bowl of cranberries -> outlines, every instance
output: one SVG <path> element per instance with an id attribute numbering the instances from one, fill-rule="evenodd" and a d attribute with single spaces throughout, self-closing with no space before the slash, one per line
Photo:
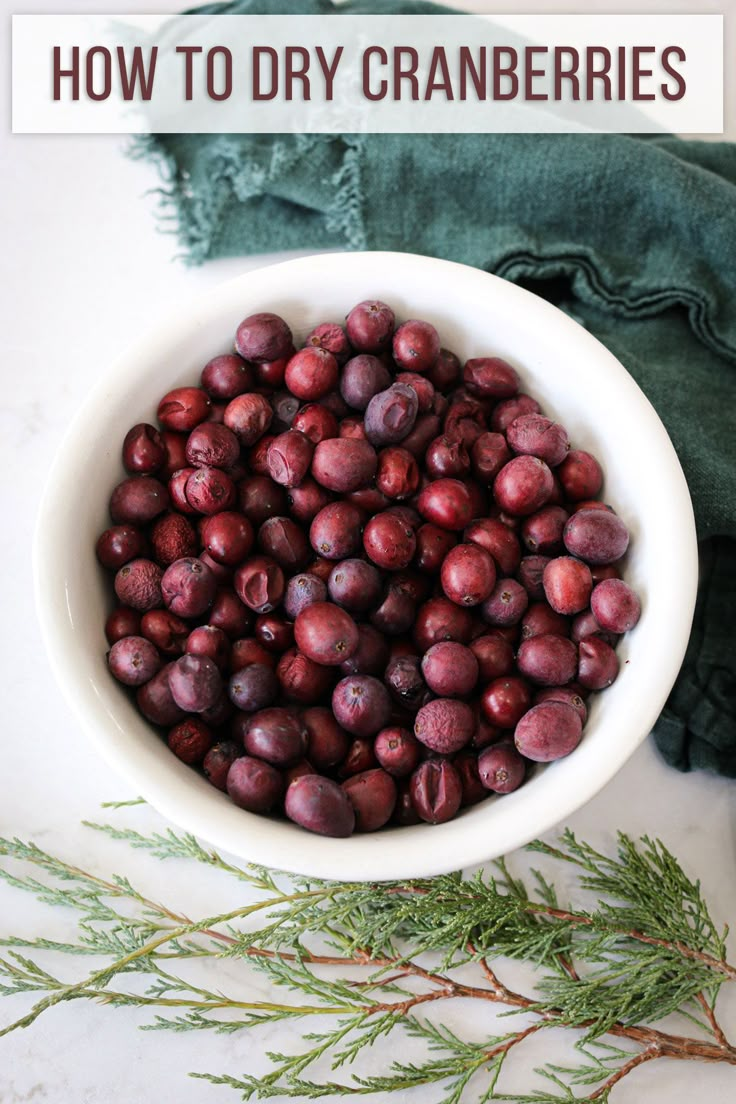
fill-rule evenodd
<path id="1" fill-rule="evenodd" d="M 49 656 L 70 703 L 111 765 L 170 820 L 242 858 L 318 877 L 385 879 L 425 876 L 480 862 L 523 844 L 564 819 L 605 785 L 649 732 L 676 678 L 688 638 L 698 574 L 692 507 L 676 453 L 654 410 L 617 359 L 572 319 L 532 293 L 473 268 L 407 254 L 365 253 L 312 256 L 252 272 L 205 295 L 125 352 L 80 411 L 49 474 L 34 546 L 37 602 Z"/>

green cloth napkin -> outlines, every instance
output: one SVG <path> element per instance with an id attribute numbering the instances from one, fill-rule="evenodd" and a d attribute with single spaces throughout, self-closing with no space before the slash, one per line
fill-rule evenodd
<path id="1" fill-rule="evenodd" d="M 286 249 L 378 249 L 410 251 L 465 262 L 530 287 L 570 312 L 620 358 L 655 406 L 675 445 L 690 486 L 701 544 L 701 582 L 693 632 L 681 674 L 654 731 L 664 759 L 679 769 L 707 768 L 736 778 L 736 145 L 621 135 L 409 135 L 273 136 L 164 135 L 143 139 L 137 152 L 156 159 L 164 178 L 162 203 L 189 261 Z M 429 3 L 354 3 L 335 9 L 329 0 L 306 0 L 293 4 L 243 1 L 197 9 L 223 13 L 386 11 L 398 13 L 442 12 Z M 662 547 L 662 557 L 677 556 L 679 549 Z"/>

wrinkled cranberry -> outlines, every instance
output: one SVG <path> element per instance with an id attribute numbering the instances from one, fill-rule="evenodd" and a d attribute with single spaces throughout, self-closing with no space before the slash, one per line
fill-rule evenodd
<path id="1" fill-rule="evenodd" d="M 114 584 L 115 593 L 121 603 L 134 609 L 143 612 L 162 605 L 162 571 L 158 564 L 143 558 L 138 558 L 124 565 L 116 574 Z"/>
<path id="2" fill-rule="evenodd" d="M 161 590 L 164 604 L 176 615 L 184 618 L 197 617 L 205 613 L 213 602 L 217 586 L 216 579 L 208 567 L 199 558 L 185 557 L 176 561 L 166 569 L 161 580 Z"/>
<path id="3" fill-rule="evenodd" d="M 351 351 L 346 332 L 341 326 L 333 323 L 320 323 L 306 337 L 304 345 L 321 348 L 332 354 L 340 365 L 344 364 L 350 355 Z"/>
<path id="4" fill-rule="evenodd" d="M 414 726 L 414 734 L 420 742 L 434 751 L 444 754 L 449 754 L 459 750 L 469 743 L 475 729 L 475 719 L 472 709 L 466 703 L 447 698 L 437 698 L 424 705 L 417 713 Z"/>
<path id="5" fill-rule="evenodd" d="M 416 812 L 422 820 L 434 824 L 443 823 L 450 820 L 457 814 L 462 802 L 462 785 L 457 772 L 447 760 L 431 759 L 422 763 L 411 776 L 410 789 L 412 803 Z"/>
<path id="6" fill-rule="evenodd" d="M 197 718 L 188 718 L 175 726 L 169 731 L 167 739 L 169 748 L 180 760 L 188 765 L 200 765 L 213 744 L 213 736 L 211 730 L 204 722 Z"/>
<path id="7" fill-rule="evenodd" d="M 333 413 L 320 403 L 309 403 L 298 410 L 291 425 L 292 430 L 301 432 L 315 445 L 324 440 L 338 436 L 339 432 L 338 422 Z"/>
<path id="8" fill-rule="evenodd" d="M 221 791 L 226 791 L 227 775 L 232 764 L 239 756 L 240 750 L 234 741 L 222 741 L 210 748 L 205 755 L 202 765 L 203 772 L 210 783 Z"/>
<path id="9" fill-rule="evenodd" d="M 234 579 L 235 591 L 242 602 L 256 613 L 266 613 L 276 608 L 282 600 L 285 589 L 285 579 L 281 567 L 273 560 L 264 556 L 256 556 L 237 569 Z"/>
<path id="10" fill-rule="evenodd" d="M 419 469 L 416 461 L 410 452 L 400 447 L 386 447 L 378 455 L 378 464 L 376 476 L 376 486 L 379 491 L 391 499 L 402 499 L 407 498 L 414 494 L 418 488 L 420 477 Z"/>
<path id="11" fill-rule="evenodd" d="M 268 401 L 264 396 L 254 393 L 245 393 L 234 398 L 227 405 L 224 416 L 224 425 L 231 430 L 243 446 L 249 447 L 255 444 L 268 429 L 273 418 L 273 411 Z"/>

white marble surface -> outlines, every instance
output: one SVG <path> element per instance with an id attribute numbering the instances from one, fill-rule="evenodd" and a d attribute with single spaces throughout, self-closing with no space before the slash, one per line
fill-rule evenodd
<path id="1" fill-rule="evenodd" d="M 176 863 L 160 866 L 80 827 L 82 817 L 97 818 L 100 801 L 132 797 L 82 737 L 51 678 L 33 613 L 30 548 L 36 505 L 46 470 L 70 416 L 89 387 L 106 369 L 111 354 L 182 298 L 261 262 L 261 258 L 215 263 L 194 271 L 173 260 L 174 242 L 153 230 L 153 200 L 144 195 L 156 182 L 149 168 L 125 159 L 118 139 L 10 137 L 6 110 L 0 144 L 1 179 L 0 326 L 3 552 L 0 598 L 5 627 L 2 636 L 3 757 L 0 772 L 0 835 L 27 838 L 99 873 L 126 872 L 142 889 L 193 915 L 209 913 L 215 898 L 225 907 L 244 898 L 241 890 L 205 871 L 193 879 L 191 867 Z M 204 1104 L 237 1099 L 236 1093 L 187 1078 L 189 1069 L 232 1073 L 265 1069 L 265 1049 L 288 1050 L 296 1035 L 285 1025 L 258 1036 L 167 1035 L 139 1032 L 140 1013 L 70 1002 L 49 1012 L 33 1027 L 0 1040 L 0 1102 L 47 1101 L 57 1104 L 105 1104 L 118 1098 L 148 1104 L 176 1098 L 182 1104 Z M 680 855 L 688 870 L 700 877 L 718 922 L 736 921 L 736 825 L 733 783 L 703 775 L 681 776 L 665 767 L 648 741 L 608 787 L 570 821 L 570 826 L 605 848 L 617 829 L 658 835 Z M 712 1104 L 725 1104 L 736 1097 L 736 1073 L 723 1068 L 661 1063 L 639 1070 L 614 1097 L 618 1104 L 686 1104 L 697 1094 Z M 0 937 L 10 933 L 70 935 L 70 917 L 60 909 L 51 914 L 26 895 L 0 884 Z M 111 814 L 135 826 L 161 826 L 153 811 Z M 230 965 L 217 985 L 243 989 L 241 968 Z M 22 1012 L 22 1000 L 2 1000 L 1 1025 Z M 456 1001 L 447 1021 L 462 1031 L 470 1012 Z M 725 1022 L 736 1038 L 736 999 L 724 1000 Z M 175 10 L 179 5 L 169 2 L 121 5 L 130 10 Z M 549 1037 L 547 1053 L 565 1057 L 563 1041 Z M 649 10 L 687 10 L 688 4 L 649 5 Z M 521 1085 L 518 1061 L 507 1083 Z M 75 10 L 96 10 L 100 3 L 75 3 Z M 378 1050 L 367 1068 L 380 1069 Z M 411 1099 L 432 1100 L 435 1094 L 421 1093 Z M 260 980 L 250 991 L 264 991 Z M 602 10 L 626 7 L 609 3 Z"/>

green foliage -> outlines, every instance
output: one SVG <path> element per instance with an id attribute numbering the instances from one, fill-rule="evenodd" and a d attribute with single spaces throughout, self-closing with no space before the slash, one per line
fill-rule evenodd
<path id="1" fill-rule="evenodd" d="M 0 937 L 0 995 L 32 994 L 36 1000 L 30 1011 L 0 1029 L 0 1035 L 33 1023 L 47 1008 L 72 999 L 151 1009 L 145 1030 L 239 1032 L 287 1021 L 302 1021 L 301 1044 L 293 1053 L 268 1055 L 272 1067 L 264 1074 L 194 1074 L 236 1091 L 243 1100 L 381 1094 L 423 1086 L 423 1098 L 441 1104 L 493 1100 L 532 1104 L 608 1101 L 619 1081 L 642 1063 L 664 1056 L 736 1063 L 736 1050 L 727 1041 L 712 1011 L 722 983 L 736 980 L 736 969 L 726 961 L 726 931 L 717 930 L 699 888 L 660 842 L 620 835 L 616 855 L 604 855 L 566 831 L 556 847 L 539 841 L 530 846 L 550 869 L 561 862 L 575 868 L 578 887 L 593 906 L 561 902 L 548 870 L 533 872 L 526 883 L 502 861 L 468 879 L 456 874 L 398 884 L 316 882 L 255 867 L 235 866 L 188 834 L 169 829 L 149 835 L 117 826 L 89 824 L 89 828 L 159 859 L 201 864 L 248 885 L 251 903 L 195 920 L 144 895 L 125 877 L 100 878 L 21 840 L 0 840 L 0 876 L 13 888 L 33 894 L 44 906 L 61 906 L 76 913 L 76 939 L 66 942 L 17 934 Z M 501 1076 L 510 1051 L 549 1026 L 574 1028 L 578 1059 L 568 1066 L 548 1064 L 537 1071 L 526 1095 L 508 1095 Z M 476 1041 L 461 1038 L 432 1015 L 435 1008 L 458 997 L 484 1003 L 507 1016 L 508 1031 Z M 222 968 L 232 958 L 266 977 L 274 1000 L 245 1000 L 222 989 Z M 530 994 L 516 993 L 495 976 L 496 961 L 519 959 L 536 968 L 536 986 Z M 361 1076 L 361 1056 L 389 1038 L 387 1067 L 381 1075 Z M 51 963 L 74 961 L 76 956 L 95 956 L 103 965 L 63 982 Z M 655 1026 L 675 1012 L 697 1030 L 693 1037 L 672 1035 Z M 187 979 L 184 963 L 193 958 L 206 961 L 211 981 L 197 985 Z M 413 1062 L 399 1060 L 401 1035 L 418 1041 L 425 1057 Z M 326 1062 L 336 1077 L 312 1081 L 317 1066 Z M 146 979 L 144 986 L 127 983 L 131 973 Z"/>

